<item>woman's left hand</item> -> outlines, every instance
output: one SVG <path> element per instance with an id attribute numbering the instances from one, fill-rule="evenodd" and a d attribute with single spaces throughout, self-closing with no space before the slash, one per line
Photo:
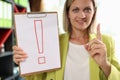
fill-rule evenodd
<path id="1" fill-rule="evenodd" d="M 106 76 L 108 76 L 110 72 L 111 69 L 110 64 L 110 63 L 107 59 L 107 51 L 106 46 L 102 41 L 102 39 L 100 31 L 100 25 L 98 25 L 97 30 L 97 38 L 92 40 L 87 44 L 87 48 L 86 48 L 89 53 L 91 56 L 100 67 L 106 74 Z"/>

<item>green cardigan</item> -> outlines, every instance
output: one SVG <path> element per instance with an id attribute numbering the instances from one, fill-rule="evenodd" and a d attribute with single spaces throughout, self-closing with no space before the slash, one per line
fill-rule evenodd
<path id="1" fill-rule="evenodd" d="M 106 44 L 107 50 L 107 57 L 111 64 L 111 72 L 108 78 L 108 79 L 105 76 L 103 72 L 91 57 L 90 57 L 89 61 L 91 62 L 89 62 L 90 68 L 90 80 L 116 80 L 120 80 L 120 64 L 118 63 L 116 57 L 115 59 L 114 42 L 111 37 L 104 35 L 102 35 L 102 39 L 105 44 Z M 61 57 L 60 55 L 61 59 L 61 67 L 60 69 L 45 73 L 33 74 L 28 76 L 24 76 L 25 78 L 25 80 L 63 80 L 64 78 L 64 72 L 66 59 L 69 42 L 69 33 L 64 33 L 66 34 L 61 34 L 60 37 L 60 51 L 61 55 L 60 53 Z M 91 40 L 97 37 L 96 36 L 95 34 L 90 34 L 90 39 L 88 40 Z"/>

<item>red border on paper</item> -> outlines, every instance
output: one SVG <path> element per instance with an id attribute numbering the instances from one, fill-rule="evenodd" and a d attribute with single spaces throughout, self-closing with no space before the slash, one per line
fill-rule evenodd
<path id="1" fill-rule="evenodd" d="M 44 41 L 43 38 L 43 29 L 42 20 L 38 20 L 34 20 L 34 26 L 35 24 L 34 29 L 35 27 L 34 31 L 35 30 L 36 39 L 37 43 L 38 53 L 40 53 L 40 54 L 44 52 L 43 41 Z M 42 45 L 41 43 L 42 47 L 42 50 L 40 52 L 40 48 L 38 38 L 36 30 L 36 22 L 39 21 L 41 24 L 40 28 L 41 26 L 41 32 L 42 36 L 41 34 L 42 38 Z"/>

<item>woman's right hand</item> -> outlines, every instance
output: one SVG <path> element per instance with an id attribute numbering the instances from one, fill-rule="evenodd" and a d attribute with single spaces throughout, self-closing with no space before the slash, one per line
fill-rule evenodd
<path id="1" fill-rule="evenodd" d="M 19 63 L 25 61 L 26 57 L 27 59 L 27 55 L 20 47 L 16 46 L 13 46 L 13 61 L 17 64 L 19 65 Z"/>

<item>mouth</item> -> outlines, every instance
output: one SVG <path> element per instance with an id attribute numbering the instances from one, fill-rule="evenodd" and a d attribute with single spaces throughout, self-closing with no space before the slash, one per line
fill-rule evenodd
<path id="1" fill-rule="evenodd" d="M 82 25 L 87 22 L 86 21 L 86 20 L 77 20 L 76 22 L 81 25 Z"/>

